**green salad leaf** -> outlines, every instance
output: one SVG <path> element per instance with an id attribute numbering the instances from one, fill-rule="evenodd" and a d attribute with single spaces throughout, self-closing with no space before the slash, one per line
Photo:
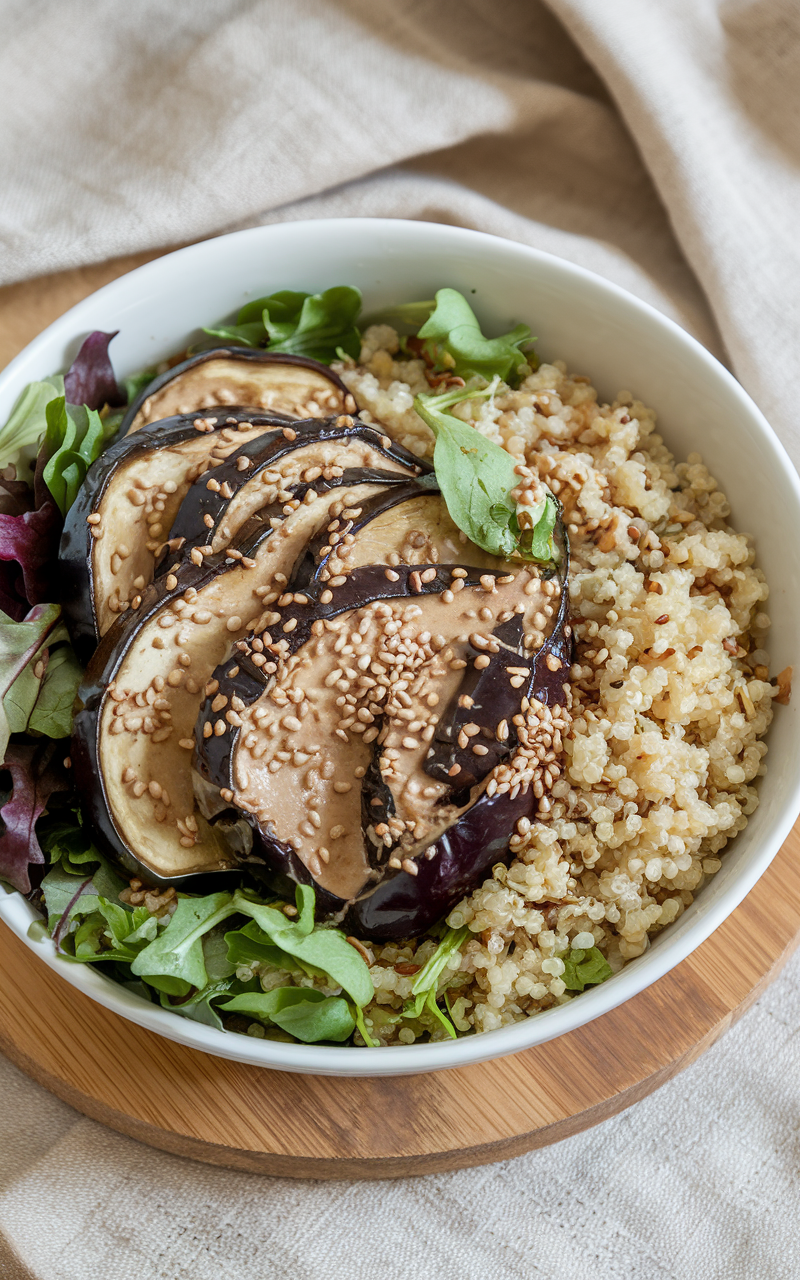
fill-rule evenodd
<path id="1" fill-rule="evenodd" d="M 179 897 L 177 908 L 164 931 L 137 955 L 132 965 L 133 975 L 147 979 L 153 985 L 157 985 L 154 979 L 175 978 L 189 987 L 204 988 L 209 982 L 202 942 L 202 936 L 235 912 L 232 895 L 225 891 L 202 897 Z"/>
<path id="2" fill-rule="evenodd" d="M 28 665 L 42 647 L 60 619 L 61 607 L 53 603 L 33 606 L 22 622 L 16 622 L 0 612 L 0 694 L 2 701 L 0 708 L 0 758 L 4 759 L 10 736 L 22 719 L 26 723 L 36 697 L 36 689 L 32 688 L 27 677 L 23 677 L 23 683 L 6 704 L 6 698 Z"/>
<path id="3" fill-rule="evenodd" d="M 587 985 L 595 985 L 606 981 L 613 973 L 611 966 L 597 947 L 586 949 L 572 947 L 568 953 L 560 956 L 565 968 L 562 979 L 567 989 L 582 992 Z"/>
<path id="4" fill-rule="evenodd" d="M 71 733 L 75 698 L 84 672 L 71 647 L 66 629 L 59 620 L 60 610 L 58 606 L 46 606 L 51 611 L 35 624 L 45 641 L 31 655 L 3 696 L 3 707 L 11 733 L 31 732 L 56 739 L 66 737 Z M 0 612 L 0 636 L 13 638 L 17 643 L 24 643 L 28 621 L 17 623 Z M 6 662 L 0 646 L 0 664 L 5 670 Z M 46 630 L 54 618 L 58 622 L 54 628 Z"/>
<path id="5" fill-rule="evenodd" d="M 520 558 L 545 563 L 552 562 L 556 557 L 553 535 L 559 509 L 558 501 L 548 491 L 537 508 L 527 508 L 536 524 L 525 531 L 520 527 L 515 500 L 509 494 L 521 483 L 515 472 L 516 462 L 512 455 L 470 425 L 445 410 L 458 402 L 492 395 L 497 384 L 497 378 L 486 387 L 477 389 L 461 388 L 434 396 L 418 395 L 413 406 L 435 435 L 434 462 L 435 477 L 453 522 L 477 545 L 495 556 Z"/>
<path id="6" fill-rule="evenodd" d="M 64 516 L 75 500 L 91 463 L 99 456 L 113 432 L 103 421 L 97 411 L 81 406 L 68 405 L 64 396 L 50 400 L 45 409 L 47 423 L 44 446 L 48 460 L 44 466 L 43 479 Z"/>
<path id="7" fill-rule="evenodd" d="M 424 342 L 426 351 L 433 364 L 450 370 L 466 380 L 477 375 L 489 379 L 497 376 L 510 385 L 515 385 L 519 380 L 519 368 L 526 363 L 526 357 L 520 348 L 531 341 L 531 329 L 526 325 L 520 324 L 507 333 L 491 340 L 483 336 L 477 319 L 465 297 L 454 289 L 444 288 L 437 291 L 435 308 L 418 332 L 417 337 Z"/>
<path id="8" fill-rule="evenodd" d="M 355 1018 L 346 1000 L 340 997 L 325 996 L 323 992 L 313 988 L 291 987 L 280 987 L 268 992 L 255 992 L 238 995 L 219 1006 L 227 1012 L 239 1012 L 268 1024 L 273 1023 L 305 1043 L 314 1043 L 325 1040 L 341 1042 L 349 1038 L 355 1028 Z"/>
<path id="9" fill-rule="evenodd" d="M 122 409 L 123 416 L 127 409 L 146 387 L 159 375 L 156 367 L 150 367 L 122 380 L 127 398 L 127 405 Z"/>
<path id="10" fill-rule="evenodd" d="M 452 955 L 459 950 L 469 934 L 468 925 L 458 929 L 448 929 L 443 936 L 436 950 L 416 976 L 412 988 L 413 999 L 407 1003 L 403 1011 L 404 1017 L 417 1018 L 426 1009 L 438 1020 L 451 1038 L 456 1038 L 456 1032 L 449 1018 L 439 1007 L 437 1001 L 438 984 L 442 973 Z"/>
<path id="11" fill-rule="evenodd" d="M 304 356 L 328 364 L 339 358 L 340 351 L 356 359 L 360 353 L 361 339 L 356 323 L 361 309 L 361 295 L 358 289 L 348 286 L 336 286 L 315 294 L 284 290 L 246 304 L 239 312 L 236 324 L 204 329 L 205 333 L 223 340 L 255 348 L 266 347 L 271 351 Z"/>
<path id="12" fill-rule="evenodd" d="M 16 467 L 17 478 L 31 484 L 33 480 L 32 463 L 47 429 L 46 409 L 49 403 L 64 394 L 64 378 L 57 375 L 40 381 L 29 383 L 19 396 L 5 425 L 0 431 L 0 469 L 11 463 Z"/>

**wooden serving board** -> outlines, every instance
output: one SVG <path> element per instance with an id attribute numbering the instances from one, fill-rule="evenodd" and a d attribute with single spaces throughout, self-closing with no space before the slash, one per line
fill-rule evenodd
<path id="1" fill-rule="evenodd" d="M 689 1065 L 740 1016 L 780 970 L 800 940 L 800 822 L 769 869 L 736 912 L 683 964 L 624 1006 L 567 1036 L 510 1058 L 434 1075 L 381 1079 L 344 1079 L 291 1075 L 233 1063 L 169 1042 L 113 1015 L 67 985 L 0 923 L 0 1049 L 23 1071 L 79 1111 L 119 1131 L 168 1152 L 242 1170 L 283 1176 L 325 1178 L 380 1178 L 435 1172 L 497 1161 L 575 1134 L 627 1108 Z M 0 365 L 5 363 L 49 322 L 92 290 L 158 254 L 149 253 L 0 289 Z"/>
<path id="2" fill-rule="evenodd" d="M 119 1131 L 168 1152 L 246 1171 L 302 1178 L 382 1178 L 443 1171 L 504 1159 L 582 1131 L 632 1105 L 689 1065 L 739 1017 L 779 971 L 800 939 L 800 822 L 769 869 L 736 912 L 692 956 L 645 992 L 589 1025 L 533 1050 L 481 1065 L 429 1075 L 379 1079 L 344 1079 L 295 1075 L 229 1062 L 162 1039 L 108 1012 L 66 984 L 0 924 L 0 1019 L 0 1049 L 22 1070 L 79 1111 Z"/>

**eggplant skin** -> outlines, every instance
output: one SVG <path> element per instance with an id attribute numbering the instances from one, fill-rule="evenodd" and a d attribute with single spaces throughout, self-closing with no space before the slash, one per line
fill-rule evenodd
<path id="1" fill-rule="evenodd" d="M 232 346 L 228 347 L 221 346 L 193 355 L 159 375 L 142 390 L 128 408 L 119 428 L 118 439 L 128 434 L 145 401 L 162 390 L 171 382 L 185 373 L 207 362 L 218 359 L 229 359 L 262 366 L 277 365 L 289 365 L 314 371 L 325 378 L 342 395 L 342 411 L 356 413 L 357 407 L 354 398 L 345 385 L 331 369 L 316 361 L 300 356 Z M 234 412 L 226 405 L 215 405 L 216 411 Z M 257 406 L 250 406 L 250 412 L 272 412 Z M 274 414 L 289 418 L 289 415 Z M 197 416 L 197 410 L 192 415 Z"/>
<path id="2" fill-rule="evenodd" d="M 452 910 L 462 898 L 472 890 L 497 862 L 507 862 L 510 836 L 521 817 L 532 817 L 536 803 L 532 791 L 528 790 L 511 801 L 509 793 L 490 797 L 484 792 L 466 812 L 417 861 L 417 876 L 401 871 L 389 872 L 373 890 L 368 892 L 348 908 L 344 921 L 344 928 L 355 936 L 385 941 L 400 941 L 423 933 Z"/>

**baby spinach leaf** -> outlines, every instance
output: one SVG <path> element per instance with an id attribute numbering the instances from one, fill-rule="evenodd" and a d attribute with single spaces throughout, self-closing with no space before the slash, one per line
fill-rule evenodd
<path id="1" fill-rule="evenodd" d="M 361 295 L 358 289 L 348 286 L 336 286 L 315 294 L 284 290 L 248 303 L 239 312 L 236 324 L 203 330 L 227 342 L 239 343 L 251 347 L 267 347 L 271 351 L 300 355 L 329 364 L 337 358 L 337 349 L 356 359 L 360 353 L 361 337 L 355 322 L 361 310 Z"/>
<path id="2" fill-rule="evenodd" d="M 282 1029 L 305 1043 L 317 1043 L 323 1041 L 341 1043 L 348 1040 L 355 1028 L 355 1019 L 347 1001 L 340 997 L 326 997 L 323 1001 L 313 1004 L 305 1001 L 286 1008 L 275 1014 L 272 1020 Z"/>
<path id="3" fill-rule="evenodd" d="M 262 930 L 256 921 L 251 919 L 242 929 L 230 932 L 225 935 L 228 959 L 235 967 L 255 963 L 293 972 L 305 973 L 309 976 L 324 976 L 323 971 L 316 966 L 299 960 L 288 952 L 270 942 L 268 935 Z"/>
<path id="4" fill-rule="evenodd" d="M 595 985 L 603 982 L 612 976 L 613 972 L 606 959 L 596 946 L 586 950 L 572 947 L 569 952 L 560 957 L 566 967 L 561 977 L 568 990 L 583 991 L 586 985 Z"/>
<path id="5" fill-rule="evenodd" d="M 492 394 L 497 385 L 495 381 L 483 389 L 460 389 L 435 396 L 418 395 L 414 401 L 415 410 L 435 434 L 434 468 L 437 481 L 452 520 L 475 544 L 494 555 L 549 562 L 555 557 L 552 536 L 558 512 L 558 503 L 548 493 L 541 503 L 541 513 L 533 530 L 521 530 L 515 501 L 509 495 L 520 483 L 513 456 L 471 426 L 445 411 L 456 402 Z"/>
<path id="6" fill-rule="evenodd" d="M 0 612 L 0 696 L 4 700 L 0 706 L 0 754 L 4 756 L 12 730 L 10 722 L 16 723 L 22 713 L 31 689 L 23 686 L 11 709 L 11 721 L 5 706 L 5 697 L 13 685 L 53 631 L 61 616 L 60 606 L 53 604 L 32 607 L 22 622 L 16 622 Z"/>
<path id="7" fill-rule="evenodd" d="M 83 669 L 69 644 L 63 644 L 49 651 L 49 657 L 28 724 L 28 729 L 55 739 L 68 736 L 72 729 L 75 699 L 83 674 Z"/>
<path id="8" fill-rule="evenodd" d="M 365 318 L 362 324 L 366 325 L 387 324 L 400 331 L 407 330 L 416 334 L 429 318 L 436 307 L 436 301 L 433 299 L 385 307 Z"/>
<path id="9" fill-rule="evenodd" d="M 519 324 L 512 331 L 493 339 L 484 338 L 477 319 L 465 297 L 455 289 L 445 288 L 437 291 L 435 309 L 419 330 L 417 336 L 424 341 L 426 350 L 435 365 L 450 369 L 453 373 L 466 379 L 479 375 L 488 379 L 497 376 L 510 385 L 515 385 L 519 380 L 518 368 L 527 362 L 520 346 L 531 341 L 531 330 L 527 325 Z"/>

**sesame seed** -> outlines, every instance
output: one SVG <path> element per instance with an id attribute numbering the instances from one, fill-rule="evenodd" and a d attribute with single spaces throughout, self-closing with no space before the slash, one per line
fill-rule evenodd
<path id="1" fill-rule="evenodd" d="M 232 615 L 228 620 L 226 624 L 226 629 L 231 632 L 241 629 L 242 621 L 239 615 Z"/>

